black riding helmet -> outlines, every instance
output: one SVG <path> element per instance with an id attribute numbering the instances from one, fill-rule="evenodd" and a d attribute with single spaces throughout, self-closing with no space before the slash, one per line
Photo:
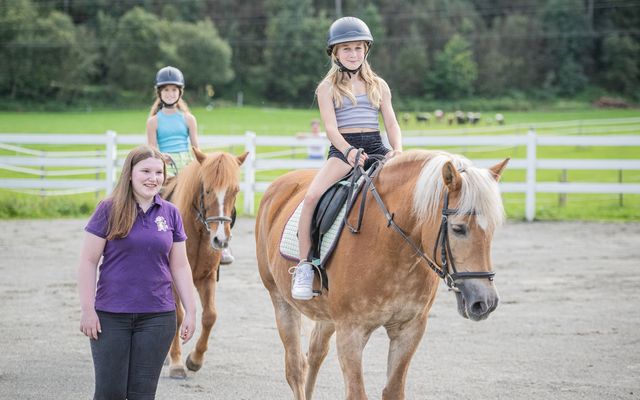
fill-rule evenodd
<path id="1" fill-rule="evenodd" d="M 365 41 L 370 49 L 373 43 L 373 37 L 367 25 L 361 19 L 354 17 L 343 17 L 333 22 L 329 29 L 327 43 L 327 54 L 331 56 L 333 48 L 336 44 L 357 41 Z"/>
<path id="2" fill-rule="evenodd" d="M 155 82 L 155 87 L 158 88 L 165 85 L 171 84 L 184 88 L 185 84 L 184 76 L 180 70 L 171 66 L 167 66 L 162 68 L 157 72 Z"/>
<path id="3" fill-rule="evenodd" d="M 158 97 L 163 107 L 171 107 L 178 103 L 182 95 L 185 84 L 184 76 L 180 70 L 171 66 L 167 66 L 162 68 L 157 72 L 155 82 L 155 87 L 157 91 Z M 180 95 L 176 101 L 172 104 L 165 103 L 162 99 L 160 94 L 162 87 L 170 84 L 178 86 L 180 90 Z"/>
<path id="4" fill-rule="evenodd" d="M 367 43 L 367 53 L 373 43 L 373 38 L 367 25 L 361 20 L 355 17 L 343 17 L 333 22 L 329 29 L 327 43 L 327 54 L 331 56 L 335 45 L 342 43 L 358 41 L 363 41 Z M 362 65 L 353 70 L 346 68 L 339 60 L 335 59 L 334 62 L 339 68 L 341 72 L 347 72 L 349 75 L 354 74 L 359 71 Z"/>

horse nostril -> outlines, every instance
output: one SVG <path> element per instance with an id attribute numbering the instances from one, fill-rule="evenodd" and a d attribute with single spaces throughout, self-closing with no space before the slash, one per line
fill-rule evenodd
<path id="1" fill-rule="evenodd" d="M 472 314 L 477 315 L 482 315 L 486 313 L 488 309 L 488 307 L 486 303 L 482 301 L 478 301 L 478 302 L 473 303 L 470 310 Z"/>

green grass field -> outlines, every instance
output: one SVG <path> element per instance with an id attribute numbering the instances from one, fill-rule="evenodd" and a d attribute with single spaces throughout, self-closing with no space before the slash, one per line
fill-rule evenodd
<path id="1" fill-rule="evenodd" d="M 102 111 L 79 113 L 42 112 L 34 113 L 0 112 L 0 133 L 58 133 L 62 134 L 87 133 L 103 133 L 110 129 L 120 134 L 143 134 L 149 110 L 138 110 Z M 209 111 L 203 108 L 191 109 L 198 121 L 200 133 L 206 135 L 235 135 L 250 131 L 267 135 L 288 135 L 308 130 L 311 119 L 320 117 L 317 107 L 306 109 L 282 109 L 249 107 L 239 108 L 215 108 Z M 640 117 L 640 110 L 635 109 L 615 110 L 603 110 L 586 108 L 581 110 L 563 111 L 503 112 L 507 125 L 521 125 L 526 127 L 530 124 L 559 121 Z M 409 130 L 426 129 L 457 129 L 443 124 L 432 123 L 428 125 L 416 122 L 412 112 L 409 124 L 401 123 L 403 129 Z M 496 113 L 482 113 L 485 119 L 492 117 Z M 480 126 L 486 125 L 481 122 Z"/>
<path id="2" fill-rule="evenodd" d="M 123 135 L 143 133 L 148 110 L 101 111 L 78 113 L 28 113 L 0 112 L 0 133 L 50 133 L 71 134 L 88 133 L 99 134 L 111 129 Z M 240 135 L 249 130 L 261 135 L 289 135 L 308 130 L 310 120 L 319 117 L 317 109 L 282 109 L 246 107 L 236 108 L 192 109 L 198 120 L 200 135 Z M 563 197 L 557 194 L 538 194 L 536 219 L 561 220 L 567 219 L 640 221 L 640 195 L 596 195 L 570 194 Z M 101 194 L 89 193 L 70 196 L 42 196 L 0 190 L 0 218 L 39 218 L 85 216 L 90 213 Z M 587 108 L 569 111 L 504 112 L 507 130 L 499 133 L 524 134 L 530 126 L 558 121 L 585 121 L 596 119 L 635 118 L 640 117 L 640 110 L 601 110 Z M 639 159 L 640 149 L 636 147 L 561 147 L 540 147 L 540 157 L 551 158 L 614 159 Z M 567 177 L 569 182 L 613 182 L 640 183 L 640 171 L 576 171 L 568 171 Z M 497 148 L 447 148 L 451 152 L 461 153 L 472 159 L 510 157 L 524 159 L 526 148 L 520 146 Z M 409 134 L 430 134 L 449 130 L 460 134 L 460 127 L 432 121 L 428 124 L 416 122 L 414 113 L 405 121 L 403 113 L 399 113 L 401 126 Z M 524 215 L 524 194 L 504 194 L 505 206 L 509 218 L 522 219 Z M 476 128 L 467 126 L 464 135 L 494 134 L 492 125 L 486 122 L 495 113 L 483 113 L 483 120 Z M 44 150 L 97 150 L 89 146 L 38 145 L 29 148 Z M 538 181 L 560 181 L 563 172 L 539 170 Z M 506 170 L 503 181 L 523 181 L 525 171 Z M 270 181 L 285 171 L 266 171 L 258 173 L 257 181 Z M 0 170 L 0 178 L 33 177 L 20 172 Z M 640 124 L 636 123 L 621 134 L 640 134 Z M 575 128 L 560 134 L 582 134 L 579 122 Z M 258 152 L 287 150 L 280 147 L 261 147 Z M 599 128 L 593 134 L 621 133 L 617 131 Z M 555 134 L 552 130 L 538 129 L 539 134 Z M 290 157 L 305 157 L 303 151 Z M 0 150 L 0 154 L 13 154 L 6 150 Z M 83 178 L 90 179 L 95 176 L 90 175 Z M 242 202 L 239 198 L 239 210 Z"/>

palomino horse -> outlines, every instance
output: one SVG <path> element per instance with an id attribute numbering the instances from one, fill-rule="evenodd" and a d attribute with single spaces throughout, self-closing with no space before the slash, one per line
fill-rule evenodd
<path id="1" fill-rule="evenodd" d="M 490 248 L 494 228 L 502 222 L 504 212 L 497 182 L 509 159 L 489 169 L 475 168 L 466 158 L 446 153 L 413 150 L 389 160 L 374 181 L 380 199 L 374 200 L 376 190 L 368 191 L 361 231 L 357 234 L 343 231 L 327 269 L 330 289 L 309 301 L 297 301 L 290 296 L 291 277 L 288 271 L 293 264 L 279 254 L 279 242 L 286 222 L 302 199 L 315 171 L 295 171 L 281 177 L 272 183 L 262 199 L 256 222 L 257 259 L 262 280 L 270 295 L 274 308 L 278 330 L 285 349 L 286 378 L 297 400 L 311 398 L 319 368 L 327 354 L 331 336 L 336 333 L 337 350 L 344 380 L 346 399 L 366 399 L 362 370 L 363 349 L 374 330 L 384 326 L 390 340 L 387 367 L 387 380 L 381 399 L 404 399 L 404 389 L 409 364 L 425 331 L 428 314 L 436 295 L 440 276 L 456 294 L 461 316 L 477 321 L 484 319 L 498 306 L 498 295 L 493 283 Z M 301 313 L 316 321 L 310 338 L 307 358 L 301 351 Z M 353 211 L 349 222 L 356 220 Z M 360 199 L 353 209 L 358 211 Z M 314 284 L 320 289 L 317 277 Z"/>
<path id="2" fill-rule="evenodd" d="M 208 338 L 217 317 L 215 302 L 216 284 L 222 249 L 227 246 L 231 236 L 230 224 L 232 220 L 231 216 L 239 190 L 240 166 L 248 155 L 246 152 L 238 157 L 222 152 L 205 154 L 194 148 L 196 159 L 184 168 L 170 185 L 175 187 L 168 187 L 167 192 L 172 193 L 171 200 L 179 209 L 182 217 L 185 231 L 188 237 L 186 244 L 188 259 L 192 270 L 193 280 L 202 304 L 202 329 L 194 350 L 188 356 L 185 363 L 189 370 L 196 371 L 200 369 L 204 361 L 204 354 L 208 347 Z M 180 338 L 177 331 L 169 353 L 170 359 L 170 376 L 174 378 L 186 378 L 186 371 L 182 363 Z M 183 308 L 178 304 L 177 311 L 178 327 L 184 316 Z"/>

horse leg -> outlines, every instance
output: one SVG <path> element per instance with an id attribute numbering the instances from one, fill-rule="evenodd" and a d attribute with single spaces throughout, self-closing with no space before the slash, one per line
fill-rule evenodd
<path id="1" fill-rule="evenodd" d="M 197 371 L 202 367 L 204 360 L 204 354 L 208 348 L 208 341 L 211 330 L 217 319 L 217 312 L 215 306 L 215 296 L 216 288 L 215 273 L 211 276 L 200 280 L 194 283 L 199 294 L 203 310 L 202 313 L 202 330 L 194 349 L 188 356 L 186 360 L 186 365 L 189 370 L 193 371 Z"/>
<path id="2" fill-rule="evenodd" d="M 336 324 L 336 335 L 337 349 L 345 385 L 345 399 L 350 400 L 367 400 L 364 384 L 362 365 L 362 355 L 364 348 L 370 337 L 373 330 L 360 325 L 348 324 Z"/>
<path id="3" fill-rule="evenodd" d="M 318 321 L 315 325 L 310 337 L 308 355 L 308 367 L 306 382 L 306 387 L 305 391 L 306 395 L 306 400 L 311 400 L 313 392 L 320 366 L 328 354 L 329 348 L 329 342 L 331 337 L 335 331 L 334 323 Z"/>
<path id="4" fill-rule="evenodd" d="M 383 390 L 382 397 L 383 400 L 403 400 L 405 397 L 405 387 L 407 374 L 410 362 L 426 330 L 427 313 L 403 324 L 396 324 L 385 327 L 390 340 L 387 367 L 387 384 Z"/>
<path id="5" fill-rule="evenodd" d="M 177 328 L 169 352 L 169 377 L 177 379 L 186 379 L 186 371 L 181 359 L 182 355 L 181 342 L 179 335 L 179 328 Z M 177 327 L 181 326 L 184 316 L 184 312 L 179 298 L 174 289 L 174 297 L 176 304 L 176 315 Z"/>
<path id="6" fill-rule="evenodd" d="M 300 336 L 301 326 L 301 315 L 299 311 L 286 302 L 280 294 L 276 293 L 274 289 L 270 294 L 275 313 L 276 322 L 281 340 L 285 349 L 285 369 L 286 379 L 293 392 L 294 400 L 306 400 L 304 391 L 305 383 L 305 372 L 307 368 L 307 363 L 306 358 L 301 350 L 301 340 Z"/>

